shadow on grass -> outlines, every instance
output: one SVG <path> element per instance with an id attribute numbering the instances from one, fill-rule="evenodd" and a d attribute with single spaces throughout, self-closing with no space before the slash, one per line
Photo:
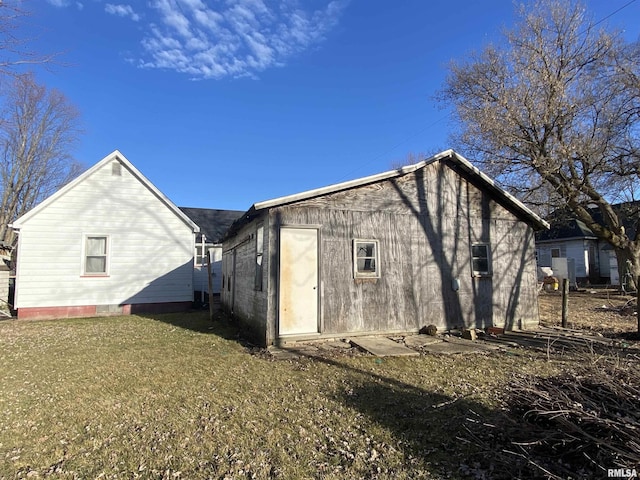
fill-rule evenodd
<path id="1" fill-rule="evenodd" d="M 213 313 L 213 318 L 211 321 L 208 309 L 199 309 L 186 312 L 155 314 L 138 314 L 138 316 L 167 324 L 184 329 L 199 333 L 216 335 L 228 340 L 236 341 L 244 346 L 250 345 L 241 335 L 240 329 L 237 324 L 232 322 L 229 317 L 225 315 L 216 304 Z"/>
<path id="2" fill-rule="evenodd" d="M 513 478 L 514 474 L 527 478 L 536 478 L 536 474 L 524 461 L 505 472 L 503 466 L 496 465 L 490 453 L 495 444 L 477 444 L 475 430 L 483 427 L 483 423 L 502 416 L 502 412 L 490 408 L 466 395 L 452 396 L 418 387 L 385 375 L 352 366 L 331 358 L 312 356 L 310 360 L 333 366 L 347 373 L 345 387 L 335 393 L 335 400 L 362 414 L 391 433 L 405 456 L 405 464 L 416 468 L 416 478 L 427 472 L 449 478 Z M 384 360 L 379 358 L 370 359 L 383 368 Z M 485 439 L 494 437 L 490 434 Z M 301 350 L 301 358 L 305 355 Z"/>
<path id="3" fill-rule="evenodd" d="M 474 465 L 472 458 L 482 453 L 466 439 L 467 433 L 464 426 L 467 418 L 478 414 L 484 417 L 490 416 L 491 412 L 488 408 L 474 401 L 463 398 L 457 398 L 425 390 L 397 382 L 375 381 L 354 386 L 343 399 L 344 404 L 362 413 L 392 433 L 402 447 L 405 455 L 412 461 L 421 463 L 422 467 L 434 473 L 459 475 L 463 477 L 484 470 L 488 471 L 489 466 Z"/>

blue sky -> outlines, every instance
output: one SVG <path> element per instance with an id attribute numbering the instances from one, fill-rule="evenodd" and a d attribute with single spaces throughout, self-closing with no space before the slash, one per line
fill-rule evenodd
<path id="1" fill-rule="evenodd" d="M 376 0 L 150 0 L 122 3 L 117 0 L 38 0 L 24 4 L 33 12 L 28 25 L 31 48 L 44 53 L 61 52 L 56 67 L 36 70 L 39 81 L 63 91 L 81 112 L 85 133 L 73 154 L 88 167 L 117 148 L 162 191 L 179 206 L 246 210 L 252 203 L 385 171 L 412 152 L 431 154 L 451 147 L 449 113 L 431 98 L 442 85 L 449 62 L 500 38 L 500 28 L 512 26 L 514 9 L 511 0 L 388 1 Z M 631 39 L 640 39 L 640 0 L 591 0 L 585 3 L 597 21 L 622 8 L 607 20 Z"/>

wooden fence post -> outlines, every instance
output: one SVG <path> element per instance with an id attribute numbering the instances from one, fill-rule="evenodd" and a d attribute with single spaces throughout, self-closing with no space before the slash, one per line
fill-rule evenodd
<path id="1" fill-rule="evenodd" d="M 637 327 L 637 331 L 639 335 L 640 333 L 640 274 L 636 279 L 636 305 Z"/>
<path id="2" fill-rule="evenodd" d="M 569 290 L 569 279 L 564 278 L 562 281 L 562 327 L 565 328 L 567 327 L 568 308 Z"/>
<path id="3" fill-rule="evenodd" d="M 209 321 L 213 321 L 214 314 L 213 297 L 212 275 L 211 260 L 211 251 L 206 251 L 207 259 L 207 263 L 208 285 L 208 292 L 209 314 Z"/>

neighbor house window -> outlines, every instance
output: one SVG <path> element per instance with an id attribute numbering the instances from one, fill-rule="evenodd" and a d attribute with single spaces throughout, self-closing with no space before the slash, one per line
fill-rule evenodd
<path id="1" fill-rule="evenodd" d="M 354 239 L 353 244 L 354 278 L 377 278 L 380 276 L 379 263 L 379 255 L 378 240 L 366 240 Z"/>
<path id="2" fill-rule="evenodd" d="M 257 228 L 256 237 L 256 254 L 255 277 L 255 290 L 259 291 L 263 291 L 263 250 L 264 246 L 263 243 L 264 229 L 262 225 Z"/>
<path id="3" fill-rule="evenodd" d="M 554 258 L 560 258 L 561 256 L 561 249 L 559 248 L 552 248 L 551 251 L 551 257 Z"/>
<path id="4" fill-rule="evenodd" d="M 194 257 L 195 261 L 195 266 L 207 266 L 207 254 L 209 250 L 214 245 L 210 243 L 201 244 L 203 243 L 198 243 L 195 247 L 195 253 Z"/>
<path id="5" fill-rule="evenodd" d="M 489 275 L 491 272 L 490 264 L 489 245 L 487 244 L 472 244 L 472 267 L 474 275 Z"/>
<path id="6" fill-rule="evenodd" d="M 85 249 L 84 270 L 84 274 L 89 275 L 107 275 L 108 242 L 108 236 L 85 236 Z"/>

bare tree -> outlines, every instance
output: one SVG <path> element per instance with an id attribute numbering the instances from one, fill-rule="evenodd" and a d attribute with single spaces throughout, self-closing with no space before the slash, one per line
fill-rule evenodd
<path id="1" fill-rule="evenodd" d="M 420 153 L 409 152 L 404 159 L 398 160 L 393 160 L 390 165 L 392 169 L 399 169 L 403 167 L 408 165 L 412 165 L 424 160 L 429 157 L 429 156 L 424 153 L 420 152 Z"/>
<path id="2" fill-rule="evenodd" d="M 4 87 L 0 97 L 0 241 L 13 247 L 14 235 L 12 230 L 8 225 L 19 216 L 23 214 L 79 173 L 80 167 L 72 158 L 69 153 L 76 142 L 79 134 L 79 113 L 58 90 L 50 90 L 37 83 L 31 73 L 15 77 L 10 85 Z"/>
<path id="3" fill-rule="evenodd" d="M 451 65 L 448 77 L 437 99 L 453 106 L 460 129 L 455 136 L 456 141 L 477 160 L 480 166 L 522 199 L 535 206 L 552 205 L 567 208 L 590 228 L 598 238 L 609 243 L 617 254 L 620 272 L 624 272 L 629 261 L 634 279 L 640 274 L 639 210 L 622 213 L 614 204 L 638 199 L 640 191 L 640 82 L 640 50 L 637 45 L 626 44 L 618 33 L 600 29 L 587 17 L 582 6 L 570 0 L 541 0 L 532 5 L 519 7 L 519 23 L 512 30 L 506 31 L 504 45 L 488 46 L 465 61 Z M 622 223 L 625 214 L 635 218 L 635 232 L 632 236 Z"/>
<path id="4" fill-rule="evenodd" d="M 31 38 L 26 38 L 19 35 L 19 31 L 24 21 L 31 15 L 28 11 L 22 8 L 23 1 L 18 0 L 2 0 L 0 3 L 0 74 L 16 75 L 20 73 L 16 69 L 16 67 L 39 64 L 50 64 L 57 55 L 55 54 L 44 54 L 38 53 L 30 49 L 28 45 Z"/>

